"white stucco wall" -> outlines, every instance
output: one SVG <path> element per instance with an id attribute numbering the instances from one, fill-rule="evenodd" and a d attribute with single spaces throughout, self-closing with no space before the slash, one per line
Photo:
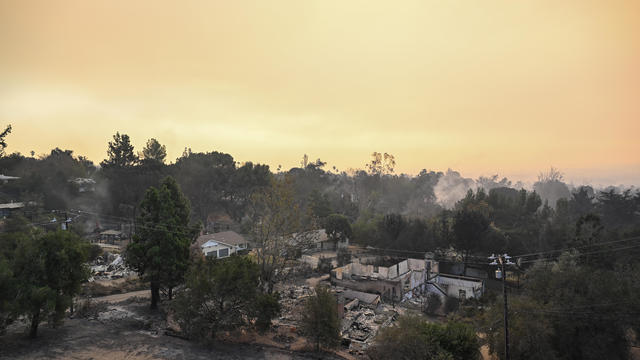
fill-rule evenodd
<path id="1" fill-rule="evenodd" d="M 223 249 L 229 249 L 229 256 L 234 253 L 235 253 L 235 247 L 231 247 L 227 245 L 221 244 L 219 243 L 218 245 L 214 246 L 203 247 L 202 249 L 203 253 L 205 256 L 209 256 L 209 253 Z"/>
<path id="2" fill-rule="evenodd" d="M 457 298 L 459 297 L 460 290 L 464 290 L 466 298 L 476 298 L 481 296 L 482 290 L 482 283 L 463 279 L 452 278 L 448 277 L 438 276 L 436 280 L 437 284 L 445 285 L 442 287 L 446 288 L 447 295 Z"/>

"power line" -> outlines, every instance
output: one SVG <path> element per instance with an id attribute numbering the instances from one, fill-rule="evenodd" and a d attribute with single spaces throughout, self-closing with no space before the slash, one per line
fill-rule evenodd
<path id="1" fill-rule="evenodd" d="M 632 249 L 636 248 L 640 248 L 640 244 L 635 244 L 637 245 L 634 245 L 622 247 L 610 249 L 605 249 L 598 251 L 589 252 L 583 253 L 579 253 L 576 255 L 581 256 L 582 256 L 598 254 L 617 251 Z M 543 259 L 538 259 L 526 260 L 519 262 L 522 263 L 531 263 L 549 261 L 556 260 L 552 258 L 541 258 Z"/>
<path id="2" fill-rule="evenodd" d="M 559 311 L 547 311 L 543 309 L 535 310 L 525 310 L 519 309 L 518 312 L 521 313 L 526 313 L 535 314 L 543 316 L 551 316 L 573 318 L 583 318 L 605 320 L 620 320 L 629 319 L 630 316 L 635 316 L 640 315 L 640 312 L 614 312 L 610 313 L 592 312 L 581 312 Z"/>
<path id="3" fill-rule="evenodd" d="M 521 254 L 513 256 L 519 258 L 533 256 L 549 254 L 571 250 L 576 249 L 586 248 L 595 246 L 599 246 L 627 241 L 640 240 L 640 236 L 635 236 L 637 237 L 632 237 L 628 238 L 599 243 L 567 248 L 552 250 L 540 252 L 525 254 Z"/>
<path id="4" fill-rule="evenodd" d="M 619 301 L 615 302 L 610 302 L 606 303 L 592 304 L 577 306 L 558 307 L 548 308 L 542 308 L 541 310 L 557 312 L 574 312 L 571 310 L 578 309 L 588 308 L 595 307 L 603 307 L 617 305 L 633 304 L 633 302 L 631 301 Z"/>

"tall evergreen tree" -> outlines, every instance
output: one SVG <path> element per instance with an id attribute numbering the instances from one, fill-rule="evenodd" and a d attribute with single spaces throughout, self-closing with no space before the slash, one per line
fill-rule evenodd
<path id="1" fill-rule="evenodd" d="M 11 133 L 12 127 L 9 123 L 5 129 L 5 130 L 0 133 L 0 157 L 4 156 L 5 154 L 4 150 L 7 146 L 5 139 L 8 134 Z"/>
<path id="2" fill-rule="evenodd" d="M 155 138 L 152 138 L 147 141 L 145 148 L 142 151 L 142 157 L 144 161 L 150 161 L 159 163 L 164 164 L 167 153 L 166 152 L 166 146 L 159 143 Z"/>
<path id="3" fill-rule="evenodd" d="M 171 298 L 172 289 L 181 282 L 188 267 L 189 257 L 189 247 L 197 229 L 189 226 L 190 208 L 188 201 L 182 193 L 176 181 L 172 177 L 168 177 L 163 180 L 159 188 L 151 187 L 146 191 L 144 198 L 140 205 L 140 214 L 137 220 L 136 229 L 136 234 L 127 249 L 126 262 L 145 279 L 150 282 L 151 290 L 151 308 L 156 310 L 159 299 L 159 292 L 161 287 L 167 289 Z"/>
<path id="4" fill-rule="evenodd" d="M 101 166 L 105 168 L 111 167 L 122 168 L 130 167 L 136 165 L 139 159 L 135 154 L 133 145 L 131 144 L 129 136 L 125 134 L 120 135 L 118 131 L 113 137 L 113 141 L 109 141 L 107 152 L 108 158 L 101 162 Z"/>

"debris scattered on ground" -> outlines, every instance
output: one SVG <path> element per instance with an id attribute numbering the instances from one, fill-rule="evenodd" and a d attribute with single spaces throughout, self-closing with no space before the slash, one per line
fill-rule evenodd
<path id="1" fill-rule="evenodd" d="M 349 347 L 361 349 L 368 347 L 373 340 L 380 329 L 389 326 L 392 322 L 396 320 L 398 316 L 398 312 L 390 306 L 385 304 L 381 304 L 372 309 L 368 306 L 358 304 L 357 306 L 353 306 L 350 311 L 346 311 L 341 325 L 342 333 L 344 339 L 349 339 Z"/>
<path id="2" fill-rule="evenodd" d="M 113 254 L 106 251 L 103 256 L 98 256 L 94 262 L 90 267 L 92 274 L 88 281 L 91 282 L 97 280 L 109 280 L 129 277 L 132 273 L 131 269 L 125 266 L 124 260 L 120 254 Z"/>
<path id="3" fill-rule="evenodd" d="M 280 290 L 282 295 L 280 303 L 282 307 L 281 315 L 277 322 L 280 325 L 298 325 L 302 318 L 304 304 L 307 298 L 313 294 L 313 289 L 310 287 L 305 285 L 301 286 L 291 285 L 287 285 Z"/>
<path id="4" fill-rule="evenodd" d="M 341 321 L 342 344 L 357 354 L 361 352 L 371 344 L 380 329 L 389 326 L 397 319 L 401 309 L 379 302 L 379 295 L 357 292 L 339 288 L 335 290 L 344 303 L 344 315 Z M 292 334 L 296 333 L 301 323 L 305 300 L 314 293 L 313 287 L 306 285 L 284 285 L 280 290 L 282 295 L 281 300 L 282 310 L 280 318 L 274 321 L 274 328 L 290 328 Z M 279 335 L 273 338 L 275 342 L 285 343 L 287 336 Z M 360 297 L 369 301 L 361 301 Z"/>

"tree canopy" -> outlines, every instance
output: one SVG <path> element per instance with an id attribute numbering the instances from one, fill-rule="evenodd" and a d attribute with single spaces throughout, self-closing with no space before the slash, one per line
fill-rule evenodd
<path id="1" fill-rule="evenodd" d="M 124 168 L 136 165 L 139 159 L 135 154 L 133 145 L 131 144 L 129 136 L 126 134 L 121 134 L 118 131 L 113 137 L 113 141 L 109 141 L 107 151 L 108 158 L 101 162 L 101 166 L 106 168 L 111 167 Z"/>
<path id="2" fill-rule="evenodd" d="M 307 299 L 302 320 L 303 330 L 308 338 L 312 341 L 315 346 L 316 351 L 319 351 L 321 345 L 331 348 L 336 346 L 339 342 L 340 321 L 338 317 L 337 308 L 337 302 L 335 296 L 327 287 L 319 285 L 315 289 L 315 294 Z"/>
<path id="3" fill-rule="evenodd" d="M 159 143 L 155 138 L 152 138 L 147 141 L 146 145 L 142 151 L 141 158 L 145 161 L 150 161 L 162 164 L 164 164 L 167 153 L 166 152 L 166 146 Z"/>
<path id="4" fill-rule="evenodd" d="M 171 293 L 173 288 L 181 282 L 188 267 L 189 255 L 189 247 L 197 229 L 189 226 L 190 216 L 190 209 L 188 201 L 184 196 L 175 180 L 169 176 L 162 181 L 159 188 L 151 187 L 146 191 L 145 196 L 140 205 L 139 214 L 136 225 L 136 234 L 127 248 L 126 262 L 150 283 L 152 295 L 151 302 L 151 308 L 156 308 L 159 300 L 159 291 L 161 287 L 165 288 Z"/>
<path id="5" fill-rule="evenodd" d="M 271 319 L 279 313 L 279 305 L 277 301 L 277 295 L 268 295 L 260 293 L 259 284 L 259 267 L 248 258 L 235 255 L 224 259 L 201 259 L 194 263 L 186 277 L 185 290 L 177 297 L 175 307 L 176 313 L 181 329 L 186 336 L 204 342 L 208 342 L 214 339 L 217 332 L 227 330 L 231 330 L 243 325 L 248 325 L 252 319 L 256 319 L 256 325 L 263 329 L 269 327 Z"/>
<path id="6" fill-rule="evenodd" d="M 398 321 L 396 325 L 382 329 L 380 333 L 376 338 L 375 344 L 366 352 L 373 360 L 381 359 L 420 359 L 463 360 L 479 358 L 479 343 L 474 330 L 471 326 L 457 322 L 451 321 L 443 325 L 428 322 L 417 317 L 403 316 Z"/>
<path id="7" fill-rule="evenodd" d="M 0 134 L 0 157 L 4 156 L 5 154 L 5 149 L 7 145 L 5 138 L 10 134 L 12 130 L 12 126 L 9 124 Z"/>
<path id="8" fill-rule="evenodd" d="M 81 283 L 90 275 L 85 265 L 87 248 L 86 244 L 74 233 L 67 231 L 57 231 L 31 236 L 27 236 L 22 239 L 16 249 L 11 271 L 15 279 L 15 302 L 12 311 L 18 314 L 24 314 L 28 317 L 30 324 L 30 337 L 36 337 L 38 326 L 43 320 L 54 326 L 63 319 L 65 312 L 71 305 L 74 296 L 79 293 Z"/>

